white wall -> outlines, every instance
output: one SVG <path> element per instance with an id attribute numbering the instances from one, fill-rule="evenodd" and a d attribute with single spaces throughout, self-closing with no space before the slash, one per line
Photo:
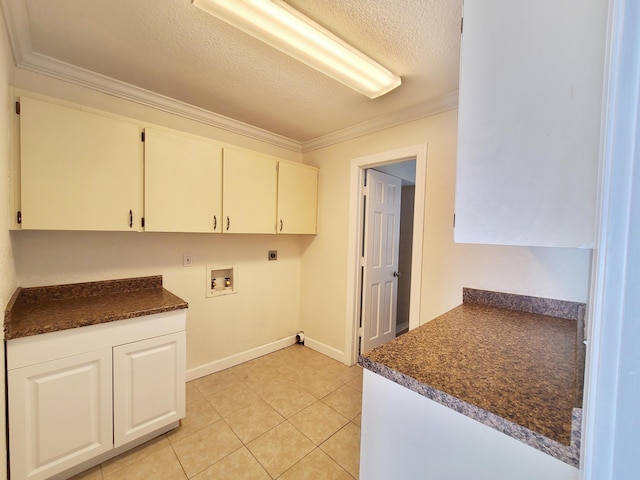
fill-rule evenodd
<path id="1" fill-rule="evenodd" d="M 192 369 L 294 334 L 298 330 L 300 257 L 299 239 L 294 236 L 135 233 L 16 231 L 12 235 L 19 286 L 29 286 L 79 282 L 162 274 L 165 288 L 188 302 L 187 329 L 187 369 Z M 206 265 L 237 264 L 237 294 L 210 298 L 206 298 Z M 183 267 L 183 253 L 192 253 L 193 266 Z M 278 249 L 278 260 L 272 263 L 266 259 L 270 249 Z"/>
<path id="2" fill-rule="evenodd" d="M 421 143 L 428 142 L 421 318 L 420 322 L 424 323 L 461 303 L 463 287 L 469 287 L 583 302 L 587 300 L 591 250 L 453 244 L 453 222 L 455 187 L 457 111 L 451 110 L 443 113 L 306 153 L 303 161 L 320 167 L 319 200 L 319 234 L 317 239 L 306 241 L 302 256 L 302 326 L 307 336 L 334 349 L 344 352 L 346 318 L 346 290 L 349 172 L 351 159 Z"/>
<path id="3" fill-rule="evenodd" d="M 9 170 L 8 165 L 10 148 L 11 126 L 10 121 L 12 114 L 10 88 L 12 84 L 13 61 L 2 11 L 0 10 L 0 160 L 0 281 L 0 308 L 4 309 L 16 287 L 16 277 L 11 244 L 8 230 L 10 222 L 9 200 Z M 6 439 L 4 434 L 0 434 L 0 478 L 6 478 Z M 4 386 L 4 341 L 0 346 L 0 358 L 2 358 L 0 372 L 0 383 Z M 5 416 L 3 413 L 0 417 L 0 432 L 5 432 Z M 5 394 L 0 396 L 0 411 L 5 412 Z M 4 315 L 0 322 L 4 323 Z"/>
<path id="4" fill-rule="evenodd" d="M 13 231 L 11 235 L 15 259 L 18 286 L 29 286 L 79 282 L 162 274 L 165 287 L 188 302 L 190 306 L 187 317 L 187 369 L 191 370 L 211 364 L 220 360 L 295 334 L 299 324 L 300 236 L 252 235 L 129 233 L 26 231 Z M 133 103 L 16 68 L 15 75 L 16 93 L 25 90 L 200 135 L 296 161 L 300 160 L 300 154 Z M 237 263 L 239 294 L 205 299 L 205 265 Z M 192 253 L 194 266 L 183 267 L 182 253 Z M 268 250 L 278 249 L 278 261 L 267 261 Z"/>

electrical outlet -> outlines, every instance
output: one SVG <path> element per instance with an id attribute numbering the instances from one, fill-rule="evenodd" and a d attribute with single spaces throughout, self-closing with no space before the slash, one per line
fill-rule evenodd
<path id="1" fill-rule="evenodd" d="M 277 259 L 277 250 L 272 250 L 268 252 L 268 260 L 271 261 L 276 261 Z"/>
<path id="2" fill-rule="evenodd" d="M 183 265 L 184 267 L 188 267 L 192 266 L 192 255 L 187 253 L 183 254 Z"/>

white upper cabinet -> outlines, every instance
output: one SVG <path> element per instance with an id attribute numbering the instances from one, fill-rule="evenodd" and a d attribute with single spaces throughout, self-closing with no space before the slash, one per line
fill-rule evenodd
<path id="1" fill-rule="evenodd" d="M 129 231 L 141 229 L 142 207 L 142 145 L 139 127 L 135 123 L 43 101 L 22 97 L 20 101 L 20 209 L 23 229 Z"/>
<path id="2" fill-rule="evenodd" d="M 170 133 L 146 128 L 145 133 L 145 230 L 167 232 L 222 232 L 222 151 L 221 147 L 204 139 L 199 139 L 178 133 Z"/>
<path id="3" fill-rule="evenodd" d="M 317 206 L 318 184 L 318 169 L 311 166 L 280 161 L 278 169 L 278 217 L 277 234 L 317 234 Z"/>
<path id="4" fill-rule="evenodd" d="M 455 242 L 468 243 L 569 247 L 593 247 L 594 227 L 599 150 L 602 89 L 607 12 L 607 0 L 550 0 L 525 2 L 509 0 L 467 0 L 464 5 L 459 102 L 458 158 L 457 168 Z"/>
<path id="5" fill-rule="evenodd" d="M 223 233 L 276 233 L 277 172 L 278 161 L 274 158 L 261 155 L 254 152 L 224 148 L 223 158 Z"/>

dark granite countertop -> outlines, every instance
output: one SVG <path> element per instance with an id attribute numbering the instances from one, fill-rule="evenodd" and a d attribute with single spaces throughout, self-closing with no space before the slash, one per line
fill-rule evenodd
<path id="1" fill-rule="evenodd" d="M 579 451 L 583 368 L 580 350 L 583 345 L 578 321 L 573 318 L 562 318 L 492 306 L 490 302 L 470 303 L 478 300 L 465 292 L 465 303 L 437 318 L 361 356 L 360 365 L 427 397 L 575 466 L 579 465 Z"/>
<path id="2" fill-rule="evenodd" d="M 162 287 L 162 276 L 145 277 L 27 288 L 18 288 L 6 308 L 4 328 L 5 339 L 9 340 L 34 335 L 137 317 L 169 311 L 188 308 L 189 304 Z"/>

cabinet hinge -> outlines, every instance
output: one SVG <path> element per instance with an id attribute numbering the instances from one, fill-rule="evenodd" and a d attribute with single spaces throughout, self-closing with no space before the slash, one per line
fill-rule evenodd
<path id="1" fill-rule="evenodd" d="M 145 140 L 145 131 L 141 131 L 141 142 L 144 142 Z"/>
<path id="2" fill-rule="evenodd" d="M 22 214 L 20 210 L 19 212 L 18 210 L 16 219 L 18 224 L 21 224 L 22 222 Z"/>
<path id="3" fill-rule="evenodd" d="M 15 110 L 16 114 L 20 115 L 20 103 L 21 102 L 17 101 L 15 103 Z"/>
<path id="4" fill-rule="evenodd" d="M 143 217 L 141 217 L 141 227 L 144 228 L 145 226 L 145 218 Z"/>

